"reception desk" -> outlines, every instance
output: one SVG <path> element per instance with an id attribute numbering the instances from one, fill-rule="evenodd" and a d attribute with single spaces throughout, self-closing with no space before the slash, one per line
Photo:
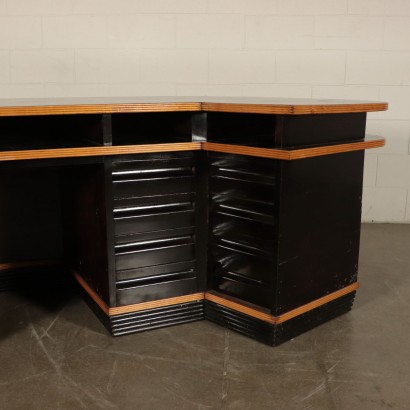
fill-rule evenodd
<path id="1" fill-rule="evenodd" d="M 5 289 L 43 276 L 52 278 L 69 271 L 78 283 L 89 305 L 113 335 L 120 335 L 193 321 L 207 319 L 270 345 L 276 345 L 350 310 L 357 288 L 364 150 L 384 146 L 383 138 L 365 135 L 367 112 L 387 110 L 387 103 L 378 102 L 329 100 L 241 99 L 136 98 L 103 100 L 3 100 L 0 104 L 0 288 Z"/>

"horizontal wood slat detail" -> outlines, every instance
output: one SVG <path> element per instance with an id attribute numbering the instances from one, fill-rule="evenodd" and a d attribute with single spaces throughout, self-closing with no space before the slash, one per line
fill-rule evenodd
<path id="1" fill-rule="evenodd" d="M 206 142 L 202 143 L 202 149 L 209 151 L 226 153 L 259 157 L 283 160 L 295 160 L 326 155 L 348 152 L 381 147 L 385 145 L 385 138 L 373 138 L 362 141 L 343 144 L 297 149 L 292 150 L 278 149 L 261 148 L 237 145 Z"/>
<path id="2" fill-rule="evenodd" d="M 24 160 L 35 159 L 63 158 L 74 157 L 103 156 L 146 153 L 184 151 L 201 150 L 201 142 L 188 142 L 186 143 L 176 143 L 154 144 L 115 146 L 87 147 L 75 148 L 51 149 L 30 150 L 12 151 L 0 151 L 0 161 Z"/>

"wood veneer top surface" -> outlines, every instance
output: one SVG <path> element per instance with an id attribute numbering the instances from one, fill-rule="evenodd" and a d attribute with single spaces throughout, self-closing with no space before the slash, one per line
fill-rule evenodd
<path id="1" fill-rule="evenodd" d="M 116 98 L 67 98 L 33 99 L 0 99 L 0 116 L 48 115 L 69 114 L 93 114 L 116 113 L 197 111 L 251 113 L 294 115 L 309 114 L 324 114 L 358 112 L 382 111 L 387 110 L 388 104 L 384 102 L 351 100 L 311 99 L 303 99 L 227 97 L 132 97 Z"/>

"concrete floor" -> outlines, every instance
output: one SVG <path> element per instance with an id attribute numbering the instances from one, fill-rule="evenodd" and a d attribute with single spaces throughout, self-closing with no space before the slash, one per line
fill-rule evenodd
<path id="1" fill-rule="evenodd" d="M 410 225 L 378 225 L 363 225 L 360 271 L 361 286 L 352 312 L 325 324 L 276 348 L 271 348 L 207 322 L 200 322 L 117 338 L 110 337 L 81 299 L 71 292 L 58 293 L 47 301 L 15 293 L 1 293 L 0 301 L 0 409 L 138 409 L 170 410 L 245 409 L 259 410 L 330 409 L 410 409 Z"/>

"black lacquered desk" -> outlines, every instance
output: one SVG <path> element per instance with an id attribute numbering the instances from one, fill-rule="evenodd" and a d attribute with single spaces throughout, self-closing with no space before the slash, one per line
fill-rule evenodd
<path id="1" fill-rule="evenodd" d="M 366 112 L 387 110 L 387 103 L 331 100 L 243 99 L 197 99 L 136 98 L 103 100 L 11 100 L 0 102 L 0 288 L 7 289 L 17 277 L 23 282 L 45 273 L 51 277 L 68 271 L 73 274 L 90 306 L 114 336 L 198 320 L 207 319 L 271 345 L 276 345 L 351 309 L 357 287 L 364 149 L 384 146 L 384 139 L 365 135 Z"/>

